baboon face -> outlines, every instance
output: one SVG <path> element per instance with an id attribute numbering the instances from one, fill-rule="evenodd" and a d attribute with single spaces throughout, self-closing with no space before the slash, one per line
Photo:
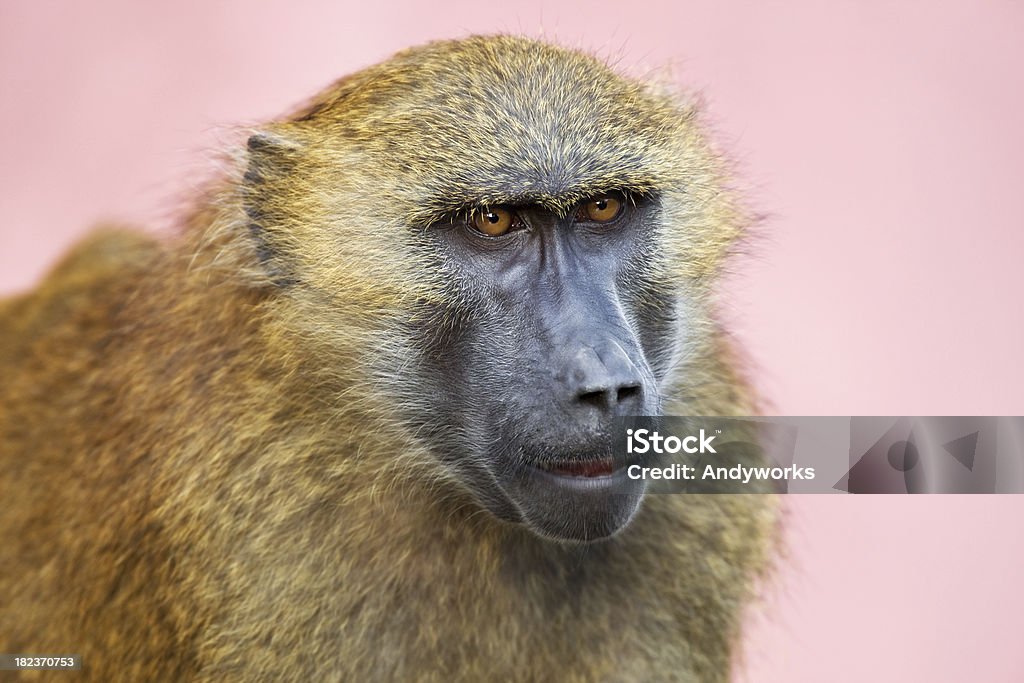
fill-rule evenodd
<path id="1" fill-rule="evenodd" d="M 658 414 L 672 371 L 687 354 L 702 316 L 701 291 L 707 272 L 729 238 L 720 232 L 722 203 L 712 164 L 682 107 L 588 56 L 537 42 L 499 37 L 432 45 L 406 52 L 345 80 L 298 115 L 283 132 L 301 147 L 280 189 L 263 179 L 258 219 L 273 225 L 277 215 L 293 221 L 282 248 L 295 250 L 294 263 L 280 259 L 302 287 L 308 281 L 362 316 L 380 311 L 390 316 L 380 343 L 371 350 L 381 385 L 393 392 L 397 415 L 491 512 L 555 540 L 588 541 L 608 537 L 629 523 L 645 491 L 611 455 L 610 431 L 617 416 Z"/>
<path id="2" fill-rule="evenodd" d="M 645 267 L 649 244 L 656 241 L 657 201 L 612 190 L 577 202 L 563 213 L 532 204 L 481 207 L 431 229 L 451 275 L 454 305 L 446 311 L 454 326 L 433 345 L 428 366 L 437 379 L 437 412 L 445 415 L 443 429 L 451 431 L 443 446 L 459 471 L 498 510 L 550 538 L 588 541 L 610 535 L 630 521 L 643 493 L 643 483 L 629 479 L 622 459 L 612 457 L 610 431 L 617 416 L 657 414 L 660 410 L 659 377 L 653 359 L 664 355 L 672 341 L 674 309 L 670 299 L 641 300 L 641 292 L 654 293 L 636 280 Z M 643 328 L 663 334 L 642 335 Z"/>

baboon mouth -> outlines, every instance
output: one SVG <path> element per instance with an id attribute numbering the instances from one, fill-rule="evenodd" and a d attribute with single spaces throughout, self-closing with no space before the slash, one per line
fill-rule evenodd
<path id="1" fill-rule="evenodd" d="M 571 452 L 545 453 L 540 457 L 522 462 L 513 475 L 504 483 L 523 520 L 541 536 L 560 540 L 591 541 L 610 536 L 627 524 L 637 509 L 646 489 L 645 482 L 628 477 L 628 463 L 607 450 L 579 448 Z"/>
<path id="2" fill-rule="evenodd" d="M 536 465 L 540 470 L 559 476 L 582 478 L 612 477 L 616 470 L 616 465 L 611 456 L 592 460 L 582 461 L 543 462 Z"/>

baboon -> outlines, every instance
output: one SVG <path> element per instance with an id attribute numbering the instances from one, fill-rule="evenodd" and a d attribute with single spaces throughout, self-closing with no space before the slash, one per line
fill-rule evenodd
<path id="1" fill-rule="evenodd" d="M 498 36 L 429 43 L 340 80 L 289 116 L 252 131 L 232 173 L 210 184 L 183 220 L 179 237 L 158 240 L 115 227 L 101 231 L 71 251 L 36 289 L 0 303 L 0 652 L 81 654 L 82 672 L 40 674 L 61 681 L 723 681 L 729 678 L 743 607 L 770 558 L 777 513 L 772 496 L 610 494 L 622 472 L 608 457 L 608 421 L 622 415 L 744 415 L 755 408 L 714 312 L 712 284 L 745 222 L 722 163 L 706 140 L 694 108 L 661 88 L 620 75 L 592 56 L 525 38 Z"/>

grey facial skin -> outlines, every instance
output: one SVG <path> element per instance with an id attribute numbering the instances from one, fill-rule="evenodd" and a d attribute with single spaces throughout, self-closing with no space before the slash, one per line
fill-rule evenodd
<path id="1" fill-rule="evenodd" d="M 606 538 L 624 527 L 638 509 L 646 484 L 625 477 L 625 463 L 612 457 L 609 428 L 615 417 L 660 414 L 659 375 L 665 372 L 649 359 L 666 356 L 676 315 L 674 298 L 651 296 L 657 284 L 641 280 L 651 216 L 658 210 L 654 200 L 617 191 L 608 195 L 620 208 L 610 221 L 591 220 L 585 212 L 585 203 L 564 215 L 530 204 L 501 207 L 513 223 L 506 233 L 492 237 L 475 228 L 473 215 L 456 217 L 432 232 L 462 306 L 433 312 L 433 322 L 423 329 L 446 329 L 446 334 L 433 337 L 422 364 L 428 376 L 445 378 L 438 386 L 446 412 L 419 416 L 427 431 L 435 435 L 439 451 L 490 510 L 502 518 L 523 523 L 541 536 L 564 541 L 583 542 Z"/>

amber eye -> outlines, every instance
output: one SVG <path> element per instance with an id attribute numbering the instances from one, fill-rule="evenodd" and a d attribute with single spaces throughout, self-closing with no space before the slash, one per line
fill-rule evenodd
<path id="1" fill-rule="evenodd" d="M 484 208 L 474 214 L 471 221 L 473 226 L 480 232 L 489 236 L 500 236 L 508 232 L 512 226 L 514 221 L 514 215 L 509 210 L 502 208 Z"/>
<path id="2" fill-rule="evenodd" d="M 606 223 L 611 221 L 618 217 L 622 209 L 622 202 L 619 198 L 609 195 L 606 195 L 597 197 L 586 202 L 581 208 L 581 219 L 602 223 Z"/>

